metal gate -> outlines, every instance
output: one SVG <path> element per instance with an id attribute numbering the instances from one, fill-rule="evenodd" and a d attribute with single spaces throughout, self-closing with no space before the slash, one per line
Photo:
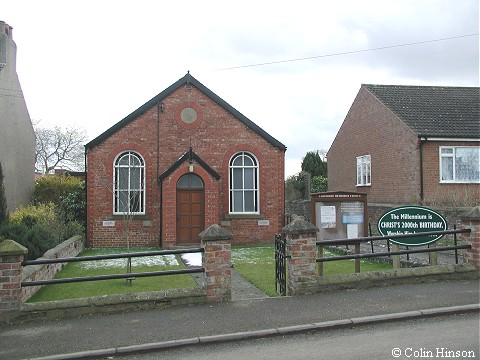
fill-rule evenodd
<path id="1" fill-rule="evenodd" d="M 286 282 L 286 239 L 280 235 L 275 235 L 275 273 L 276 281 L 275 288 L 278 295 L 285 296 L 286 294 L 287 285 Z"/>

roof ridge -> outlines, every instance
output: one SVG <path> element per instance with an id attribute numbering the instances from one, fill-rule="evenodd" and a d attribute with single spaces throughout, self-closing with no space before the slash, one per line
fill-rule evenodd
<path id="1" fill-rule="evenodd" d="M 102 142 L 114 133 L 129 123 L 166 97 L 184 84 L 191 84 L 226 110 L 263 138 L 273 145 L 285 151 L 286 151 L 286 146 L 269 134 L 248 118 L 195 78 L 188 71 L 186 75 L 181 78 L 138 108 L 85 145 L 86 149 L 91 149 Z"/>

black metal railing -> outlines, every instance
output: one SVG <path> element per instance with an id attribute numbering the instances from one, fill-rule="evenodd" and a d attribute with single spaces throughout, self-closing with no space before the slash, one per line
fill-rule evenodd
<path id="1" fill-rule="evenodd" d="M 409 249 L 376 253 L 358 253 L 358 247 L 356 250 L 357 253 L 349 255 L 341 255 L 329 257 L 319 257 L 315 261 L 321 263 L 325 262 L 354 259 L 356 260 L 379 257 L 419 253 L 426 253 L 444 251 L 453 250 L 457 251 L 461 249 L 470 249 L 472 245 L 457 245 L 456 236 L 455 239 L 455 246 L 439 246 L 428 248 L 423 248 Z M 425 232 L 413 234 L 402 234 L 383 236 L 379 236 L 363 237 L 348 239 L 322 240 L 316 242 L 316 245 L 322 247 L 328 246 L 349 245 L 354 245 L 359 246 L 360 243 L 387 240 L 417 237 L 432 236 L 465 233 L 470 233 L 471 229 L 452 230 L 440 231 Z M 356 266 L 356 272 L 359 272 L 359 262 Z M 456 253 L 456 263 L 458 263 L 458 254 Z"/>
<path id="2" fill-rule="evenodd" d="M 287 286 L 286 275 L 286 261 L 287 257 L 286 252 L 286 239 L 280 235 L 275 235 L 275 276 L 276 280 L 275 287 L 276 293 L 282 296 L 286 295 Z"/>
<path id="3" fill-rule="evenodd" d="M 186 269 L 164 270 L 165 271 L 145 272 L 135 273 L 129 272 L 122 274 L 114 274 L 72 278 L 26 281 L 21 283 L 21 287 L 35 286 L 53 284 L 59 284 L 105 280 L 120 279 L 128 279 L 146 277 L 184 274 L 205 272 L 204 267 L 194 266 Z M 90 261 L 116 259 L 123 258 L 128 259 L 140 257 L 168 255 L 205 252 L 203 248 L 193 248 L 191 249 L 163 250 L 159 251 L 129 253 L 100 255 L 79 257 L 65 258 L 47 259 L 27 260 L 22 262 L 22 266 L 33 265 L 52 264 Z"/>

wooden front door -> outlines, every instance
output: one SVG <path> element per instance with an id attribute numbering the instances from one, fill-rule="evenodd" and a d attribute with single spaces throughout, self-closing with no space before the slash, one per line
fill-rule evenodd
<path id="1" fill-rule="evenodd" d="M 177 222 L 177 244 L 200 244 L 199 233 L 204 230 L 205 217 L 204 212 L 205 206 L 203 182 L 200 177 L 194 174 L 186 174 L 180 178 L 177 184 L 177 212 L 176 216 Z"/>

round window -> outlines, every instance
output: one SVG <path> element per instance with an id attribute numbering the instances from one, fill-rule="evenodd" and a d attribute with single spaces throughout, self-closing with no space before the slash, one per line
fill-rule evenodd
<path id="1" fill-rule="evenodd" d="M 181 111 L 180 116 L 183 122 L 187 123 L 188 124 L 192 124 L 197 118 L 197 114 L 196 110 L 191 107 L 186 107 Z"/>

